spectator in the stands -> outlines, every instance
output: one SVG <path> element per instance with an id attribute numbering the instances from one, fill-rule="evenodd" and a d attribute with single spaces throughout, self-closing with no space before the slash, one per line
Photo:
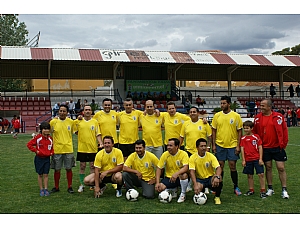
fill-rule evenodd
<path id="1" fill-rule="evenodd" d="M 96 110 L 100 109 L 99 108 L 98 104 L 96 102 L 95 104 L 95 99 L 92 99 L 92 101 L 90 105 L 90 106 L 92 110 L 92 115 L 94 115 Z"/>
<path id="2" fill-rule="evenodd" d="M 153 100 L 153 97 L 150 91 L 149 90 L 146 96 L 146 100 Z"/>
<path id="3" fill-rule="evenodd" d="M 139 97 L 140 102 L 141 101 L 146 99 L 144 98 L 146 98 L 144 93 L 142 92 L 140 92 Z"/>
<path id="4" fill-rule="evenodd" d="M 131 92 L 132 91 L 128 91 L 126 97 L 127 98 L 133 98 Z"/>
<path id="5" fill-rule="evenodd" d="M 270 88 L 270 94 L 273 99 L 274 95 L 276 95 L 276 90 L 275 92 L 276 87 L 272 84 L 274 83 L 271 83 Z"/>
<path id="6" fill-rule="evenodd" d="M 165 100 L 165 96 L 162 91 L 159 93 L 159 100 L 161 101 Z"/>
<path id="7" fill-rule="evenodd" d="M 295 90 L 297 97 L 300 97 L 300 88 L 298 84 L 295 89 Z"/>
<path id="8" fill-rule="evenodd" d="M 72 117 L 75 116 L 75 103 L 72 98 L 71 98 L 68 104 L 69 110 L 69 112 L 71 119 L 75 119 Z"/>
<path id="9" fill-rule="evenodd" d="M 191 107 L 191 103 L 189 99 L 187 98 L 186 97 L 184 105 L 185 109 L 189 112 L 189 111 Z"/>
<path id="10" fill-rule="evenodd" d="M 81 113 L 82 106 L 81 103 L 81 99 L 78 99 L 75 105 L 75 112 L 77 116 L 79 113 Z"/>
<path id="11" fill-rule="evenodd" d="M 153 101 L 158 101 L 159 99 L 159 97 L 157 93 L 155 91 L 153 94 Z"/>
<path id="12" fill-rule="evenodd" d="M 284 116 L 285 112 L 281 106 L 278 111 L 280 113 Z"/>
<path id="13" fill-rule="evenodd" d="M 135 91 L 133 94 L 132 100 L 134 101 L 138 101 L 139 100 L 138 93 Z"/>
<path id="14" fill-rule="evenodd" d="M 57 116 L 58 110 L 59 110 L 60 102 L 56 102 L 58 103 L 55 103 L 52 110 L 53 112 L 53 117 Z"/>
<path id="15" fill-rule="evenodd" d="M 202 107 L 203 106 L 202 99 L 201 100 L 200 95 L 198 95 L 196 99 L 196 103 L 198 106 L 199 108 L 201 104 Z"/>
<path id="16" fill-rule="evenodd" d="M 287 89 L 287 91 L 289 91 L 291 99 L 293 96 L 294 98 L 294 89 L 292 84 L 290 84 L 290 85 Z"/>

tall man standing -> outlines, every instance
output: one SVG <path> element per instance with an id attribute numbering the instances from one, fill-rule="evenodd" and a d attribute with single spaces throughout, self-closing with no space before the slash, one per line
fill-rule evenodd
<path id="1" fill-rule="evenodd" d="M 146 115 L 141 115 L 140 118 L 140 124 L 142 127 L 142 137 L 146 144 L 146 150 L 151 152 L 155 154 L 159 160 L 163 152 L 163 146 L 162 148 L 163 143 L 162 138 L 161 126 L 163 122 L 163 118 L 160 114 L 160 116 L 155 115 L 154 106 L 154 102 L 151 100 L 147 100 L 145 104 L 146 108 Z"/>
<path id="2" fill-rule="evenodd" d="M 54 175 L 54 179 L 55 187 L 51 190 L 51 194 L 59 191 L 59 183 L 60 179 L 61 169 L 63 165 L 66 170 L 66 174 L 68 183 L 68 187 L 67 191 L 70 193 L 74 193 L 72 186 L 72 179 L 73 175 L 72 173 L 72 169 L 75 165 L 75 161 L 73 151 L 73 144 L 72 140 L 73 128 L 73 120 L 66 118 L 69 110 L 67 105 L 60 105 L 58 113 L 58 118 L 52 119 L 50 122 L 51 130 L 53 137 L 54 154 L 52 159 L 51 168 L 55 170 Z"/>
<path id="3" fill-rule="evenodd" d="M 228 160 L 228 162 L 231 174 L 231 178 L 234 185 L 234 193 L 238 196 L 242 194 L 238 186 L 238 173 L 236 167 L 236 163 L 239 158 L 240 151 L 240 140 L 242 135 L 242 131 L 243 123 L 240 115 L 230 109 L 231 99 L 229 96 L 221 96 L 221 109 L 223 110 L 215 114 L 212 121 L 212 139 L 213 143 L 212 145 L 212 149 L 216 156 L 219 162 L 222 169 L 222 178 L 224 175 L 224 169 L 225 161 Z"/>
<path id="4" fill-rule="evenodd" d="M 286 123 L 283 116 L 279 113 L 272 111 L 272 101 L 269 99 L 263 99 L 260 104 L 261 113 L 256 116 L 255 115 L 253 133 L 258 134 L 262 140 L 263 152 L 263 159 L 266 169 L 266 176 L 268 187 L 266 195 L 271 196 L 274 192 L 272 184 L 272 160 L 275 160 L 278 172 L 282 187 L 282 198 L 288 199 L 289 197 L 287 190 L 287 182 L 285 166 L 285 161 L 287 160 L 287 156 L 285 151 L 288 141 L 288 132 Z"/>
<path id="5" fill-rule="evenodd" d="M 82 120 L 78 120 L 78 119 L 74 121 L 74 130 L 78 135 L 78 144 L 77 161 L 80 161 L 80 167 L 79 176 L 80 184 L 78 192 L 83 192 L 84 188 L 84 181 L 86 165 L 86 162 L 89 162 L 90 170 L 90 174 L 94 173 L 94 163 L 95 157 L 98 151 L 97 147 L 101 148 L 103 145 L 100 131 L 98 121 L 92 118 L 92 111 L 91 106 L 85 106 L 83 111 L 83 115 L 84 115 Z M 96 145 L 98 141 L 98 146 Z"/>

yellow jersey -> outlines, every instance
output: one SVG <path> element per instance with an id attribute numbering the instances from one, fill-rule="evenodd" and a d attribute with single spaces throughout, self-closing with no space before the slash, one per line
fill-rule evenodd
<path id="1" fill-rule="evenodd" d="M 139 118 L 143 113 L 142 111 L 138 110 L 134 110 L 129 114 L 125 112 L 127 111 L 123 111 L 118 114 L 118 120 L 120 128 L 119 129 L 119 143 L 122 144 L 132 144 L 136 142 L 139 138 L 138 131 L 139 131 L 138 126 L 139 128 Z"/>
<path id="2" fill-rule="evenodd" d="M 99 168 L 99 172 L 101 172 L 109 170 L 114 168 L 118 165 L 120 165 L 124 164 L 124 160 L 123 156 L 122 151 L 117 148 L 113 148 L 111 152 L 109 153 L 106 152 L 105 149 L 103 149 L 97 153 L 95 158 L 94 165 L 95 167 Z M 111 174 L 107 175 L 109 176 L 113 175 Z"/>
<path id="3" fill-rule="evenodd" d="M 214 175 L 215 173 L 216 168 L 220 166 L 218 161 L 216 157 L 212 154 L 210 152 L 206 152 L 205 156 L 201 157 L 198 153 L 193 154 L 189 159 L 189 169 L 191 170 L 195 170 L 195 172 L 196 178 L 203 179 L 207 178 Z"/>
<path id="4" fill-rule="evenodd" d="M 72 136 L 74 132 L 73 129 L 74 123 L 72 119 L 68 118 L 64 119 L 66 120 L 62 120 L 58 119 L 53 119 L 50 121 L 51 133 L 52 131 L 53 142 L 54 154 L 62 154 L 73 153 L 73 145 Z"/>
<path id="5" fill-rule="evenodd" d="M 94 119 L 86 120 L 84 119 L 80 120 L 76 119 L 74 122 L 74 132 L 78 131 L 78 152 L 85 153 L 97 153 L 98 149 L 98 142 L 96 137 L 101 134 L 98 122 Z"/>
<path id="6" fill-rule="evenodd" d="M 149 146 L 158 147 L 163 145 L 162 139 L 162 135 L 161 126 L 163 122 L 163 118 L 162 116 L 150 115 L 147 114 L 146 116 L 142 115 L 140 117 L 140 123 L 142 127 L 142 137 L 146 144 L 146 146 Z"/>
<path id="7" fill-rule="evenodd" d="M 146 151 L 143 157 L 141 159 L 136 152 L 133 153 L 129 155 L 129 156 L 126 160 L 124 165 L 130 168 L 138 171 L 142 174 L 142 178 L 144 181 L 148 181 L 154 178 L 155 178 L 155 174 L 156 168 L 157 165 L 159 160 L 153 153 Z"/>
<path id="8" fill-rule="evenodd" d="M 181 129 L 180 136 L 184 138 L 186 138 L 185 145 L 185 149 L 192 154 L 197 153 L 198 151 L 196 147 L 196 141 L 200 138 L 208 139 L 206 138 L 212 135 L 212 130 L 209 124 L 204 124 L 202 119 L 200 119 L 196 122 L 195 123 L 190 120 L 184 123 Z"/>
<path id="9" fill-rule="evenodd" d="M 222 110 L 214 115 L 212 122 L 212 128 L 216 129 L 216 141 L 215 143 L 219 146 L 225 148 L 233 148 L 237 146 L 238 138 L 238 130 L 242 129 L 243 125 L 243 123 L 240 115 L 233 111 L 228 112 L 230 113 L 225 114 Z"/>
<path id="10" fill-rule="evenodd" d="M 161 114 L 163 117 L 163 122 L 165 129 L 165 133 L 164 144 L 166 145 L 168 144 L 168 140 L 172 138 L 176 138 L 179 139 L 180 135 L 180 133 L 183 123 L 190 120 L 190 117 L 184 114 L 177 112 L 176 112 L 174 116 L 169 116 L 171 115 L 167 112 L 162 112 Z"/>
<path id="11" fill-rule="evenodd" d="M 160 169 L 165 168 L 165 176 L 169 178 L 176 172 L 178 172 L 183 166 L 188 165 L 189 161 L 188 154 L 184 151 L 179 149 L 177 153 L 175 155 L 171 155 L 168 151 L 165 151 L 162 155 L 157 165 Z"/>
<path id="12" fill-rule="evenodd" d="M 93 117 L 93 119 L 95 119 L 98 121 L 102 138 L 102 140 L 104 136 L 109 136 L 113 137 L 114 143 L 118 143 L 117 130 L 116 126 L 117 124 L 117 118 L 118 114 L 116 111 L 112 110 L 111 109 L 109 113 L 107 113 L 102 110 L 100 111 L 98 111 Z"/>

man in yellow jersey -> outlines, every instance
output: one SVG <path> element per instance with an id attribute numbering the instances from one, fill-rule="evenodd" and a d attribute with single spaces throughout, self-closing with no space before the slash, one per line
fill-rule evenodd
<path id="1" fill-rule="evenodd" d="M 228 160 L 228 162 L 231 174 L 231 178 L 234 185 L 234 193 L 238 196 L 242 194 L 238 186 L 238 174 L 236 168 L 236 163 L 239 158 L 240 150 L 240 140 L 242 135 L 242 131 L 243 123 L 240 115 L 230 109 L 231 99 L 229 96 L 221 96 L 221 109 L 223 110 L 215 114 L 212 121 L 212 150 L 215 154 L 219 162 L 222 169 L 222 177 L 224 177 L 224 169 L 225 161 Z"/>
<path id="2" fill-rule="evenodd" d="M 103 139 L 104 136 L 112 136 L 115 143 L 113 147 L 118 148 L 118 144 L 117 129 L 116 127 L 117 123 L 117 118 L 118 114 L 116 111 L 112 110 L 112 100 L 108 98 L 104 98 L 102 103 L 103 109 L 103 110 L 96 112 L 96 114 L 92 117 L 97 120 L 100 126 L 100 131 Z"/>
<path id="3" fill-rule="evenodd" d="M 158 163 L 156 171 L 156 181 L 155 190 L 159 192 L 165 191 L 172 191 L 172 197 L 175 198 L 178 196 L 176 191 L 178 186 L 181 186 L 181 193 L 177 201 L 179 203 L 185 202 L 186 189 L 188 185 L 188 161 L 189 159 L 187 153 L 184 151 L 179 149 L 179 140 L 176 138 L 169 139 L 167 144 L 168 150 L 163 153 Z M 160 177 L 162 173 L 162 169 L 165 169 L 165 177 L 160 181 Z"/>
<path id="4" fill-rule="evenodd" d="M 105 183 L 110 183 L 117 184 L 116 197 L 121 197 L 122 193 L 121 189 L 123 184 L 122 174 L 121 172 L 123 169 L 124 159 L 122 153 L 118 148 L 114 148 L 114 142 L 113 137 L 109 136 L 104 136 L 103 139 L 104 149 L 98 152 L 95 158 L 94 164 L 95 168 L 94 179 L 94 184 L 92 178 L 89 177 L 90 185 L 95 185 L 94 194 L 96 198 L 100 197 L 103 193 L 106 187 Z M 90 176 L 94 174 L 90 174 Z"/>
<path id="5" fill-rule="evenodd" d="M 94 119 L 92 119 L 92 110 L 90 105 L 85 105 L 83 111 L 83 119 L 81 120 L 76 119 L 74 122 L 74 131 L 78 136 L 78 149 L 76 161 L 80 161 L 80 167 L 79 176 L 80 184 L 78 192 L 83 192 L 84 188 L 84 181 L 86 165 L 86 162 L 89 162 L 90 170 L 90 174 L 94 173 L 94 163 L 95 157 L 98 151 L 97 147 L 102 148 L 103 146 L 101 135 L 98 122 Z M 98 146 L 96 145 L 98 141 Z"/>
<path id="6" fill-rule="evenodd" d="M 142 137 L 146 144 L 146 151 L 149 151 L 153 153 L 158 157 L 156 158 L 160 158 L 163 152 L 163 149 L 162 144 L 163 146 L 161 127 L 163 122 L 163 118 L 160 114 L 160 116 L 155 115 L 154 107 L 154 103 L 152 100 L 148 100 L 145 102 L 146 110 L 146 115 L 141 115 L 140 118 L 140 124 L 142 128 Z"/>
<path id="7" fill-rule="evenodd" d="M 123 106 L 126 109 L 118 114 L 119 132 L 119 148 L 122 152 L 124 157 L 125 162 L 128 156 L 135 151 L 135 142 L 139 139 L 138 130 L 139 132 L 138 126 L 139 128 L 139 118 L 143 113 L 142 111 L 138 110 L 133 110 L 133 102 L 131 98 L 126 98 L 124 101 Z"/>
<path id="8" fill-rule="evenodd" d="M 54 153 L 51 164 L 51 168 L 55 170 L 54 175 L 54 179 L 55 187 L 51 190 L 51 194 L 59 191 L 60 172 L 63 165 L 66 170 L 67 181 L 68 183 L 68 187 L 67 191 L 70 193 L 74 193 L 72 186 L 72 169 L 75 165 L 75 161 L 73 151 L 73 144 L 72 140 L 73 128 L 73 120 L 67 118 L 68 110 L 68 105 L 60 105 L 58 112 L 58 118 L 53 119 L 50 121 L 51 131 L 53 139 Z"/>
<path id="9" fill-rule="evenodd" d="M 212 132 L 211 128 L 209 124 L 205 124 L 202 119 L 199 118 L 199 111 L 197 107 L 193 106 L 189 109 L 190 120 L 183 123 L 180 133 L 180 146 L 183 142 L 186 137 L 185 150 L 188 153 L 189 157 L 193 154 L 198 152 L 195 144 L 196 140 L 200 138 L 204 138 L 207 139 L 207 143 L 208 145 L 207 150 L 210 151 L 211 139 Z"/>
<path id="10" fill-rule="evenodd" d="M 195 144 L 198 152 L 193 154 L 189 159 L 189 165 L 190 175 L 193 182 L 194 190 L 195 194 L 199 194 L 200 192 L 204 192 L 204 188 L 208 188 L 215 192 L 215 199 L 214 197 L 215 204 L 221 204 L 220 196 L 223 184 L 221 176 L 222 170 L 218 161 L 214 155 L 210 153 L 207 153 L 207 140 L 203 138 L 199 138 Z"/>
<path id="11" fill-rule="evenodd" d="M 167 112 L 162 112 L 161 114 L 163 117 L 163 122 L 165 129 L 164 147 L 164 151 L 168 151 L 167 150 L 168 139 L 173 138 L 180 138 L 180 133 L 183 123 L 190 120 L 190 116 L 177 112 L 176 111 L 175 103 L 172 101 L 170 101 L 166 104 Z M 184 145 L 180 149 L 184 150 Z"/>
<path id="12" fill-rule="evenodd" d="M 132 189 L 136 186 L 137 187 L 142 187 L 142 195 L 146 198 L 150 199 L 154 198 L 155 190 L 155 180 L 156 182 L 155 174 L 155 170 L 159 160 L 154 154 L 145 150 L 145 140 L 137 140 L 135 143 L 135 152 L 129 155 L 123 167 L 123 172 L 122 174 L 124 183 L 127 190 Z"/>

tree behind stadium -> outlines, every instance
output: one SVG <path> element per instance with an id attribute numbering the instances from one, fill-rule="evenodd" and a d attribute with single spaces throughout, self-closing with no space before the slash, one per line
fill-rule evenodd
<path id="1" fill-rule="evenodd" d="M 25 46 L 28 41 L 27 37 L 28 35 L 28 31 L 24 22 L 19 22 L 18 15 L 14 14 L 10 14 L 8 15 L 4 14 L 0 14 L 0 45 L 3 46 Z M 27 82 L 26 80 L 18 79 L 2 79 L 0 74 L 0 91 L 12 91 L 10 92 L 17 91 L 22 91 L 26 89 L 27 87 Z"/>

